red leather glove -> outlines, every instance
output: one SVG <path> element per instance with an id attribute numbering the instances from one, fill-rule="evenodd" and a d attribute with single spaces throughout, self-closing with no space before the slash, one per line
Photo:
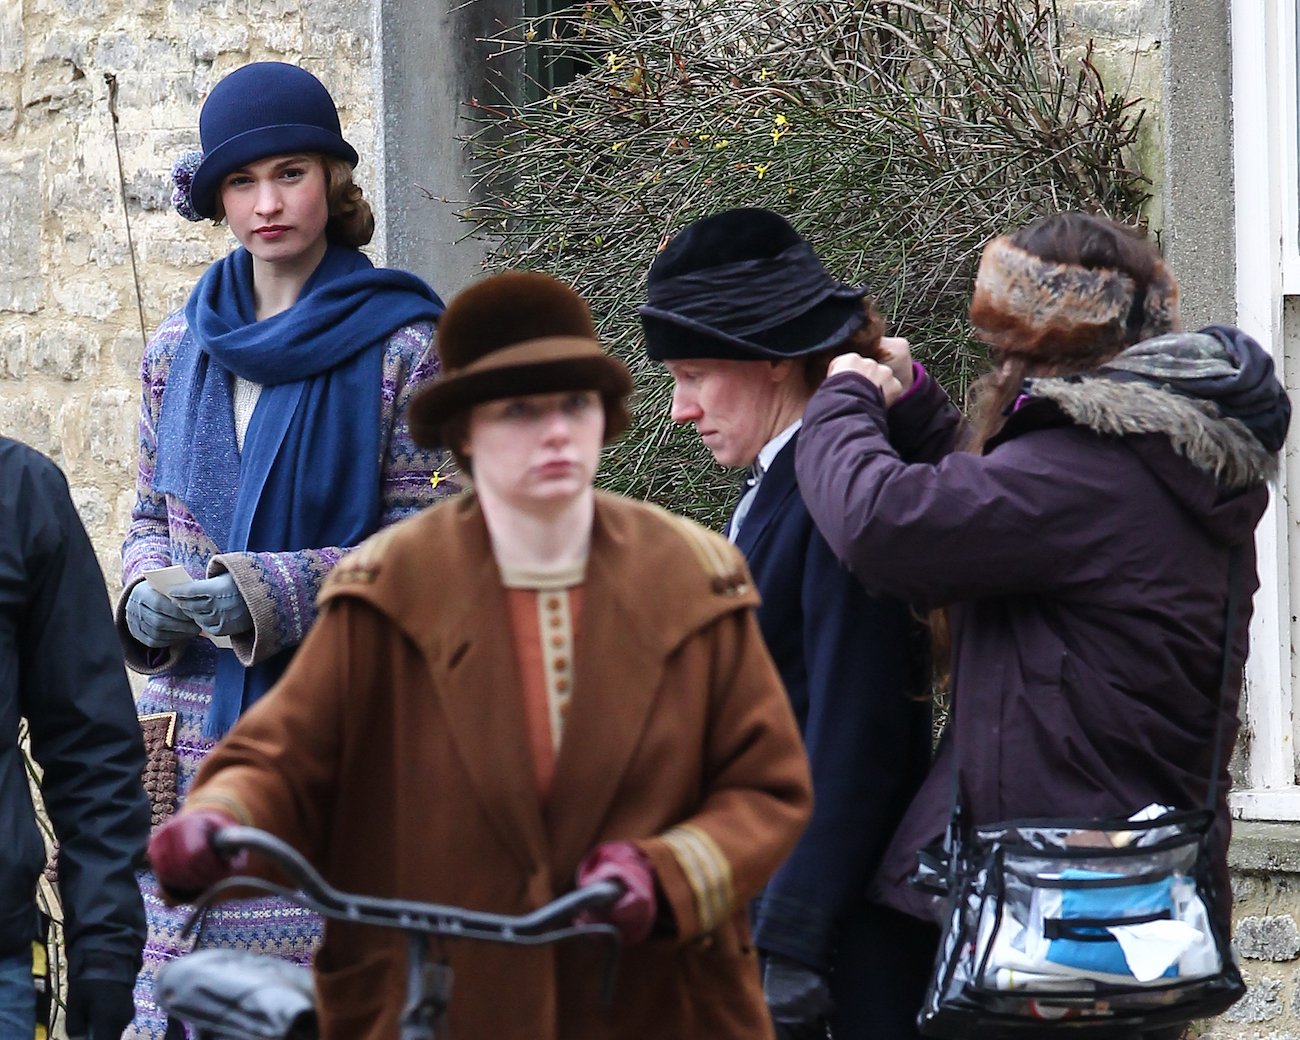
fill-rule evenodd
<path id="1" fill-rule="evenodd" d="M 217 882 L 243 870 L 247 861 L 247 854 L 243 851 L 230 860 L 218 853 L 211 841 L 213 834 L 220 829 L 238 823 L 233 817 L 219 810 L 205 809 L 177 814 L 163 824 L 151 837 L 148 848 L 148 857 L 161 886 L 168 895 L 183 901 L 189 901 Z"/>
<path id="2" fill-rule="evenodd" d="M 602 843 L 586 855 L 577 868 L 576 881 L 579 887 L 600 881 L 611 880 L 620 882 L 624 888 L 623 896 L 612 905 L 587 911 L 578 919 L 582 922 L 611 923 L 619 930 L 623 944 L 633 945 L 644 941 L 650 934 L 657 915 L 654 868 L 640 848 L 628 841 Z"/>

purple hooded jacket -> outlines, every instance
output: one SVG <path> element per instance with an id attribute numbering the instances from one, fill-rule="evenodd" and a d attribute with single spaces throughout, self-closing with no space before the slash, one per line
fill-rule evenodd
<path id="1" fill-rule="evenodd" d="M 1034 816 L 1126 816 L 1153 802 L 1189 809 L 1205 803 L 1212 760 L 1231 545 L 1242 545 L 1243 602 L 1231 638 L 1232 689 L 1225 701 L 1213 850 L 1221 915 L 1228 915 L 1228 756 L 1238 731 L 1237 693 L 1247 646 L 1249 595 L 1257 586 L 1252 533 L 1265 507 L 1276 456 L 1244 425 L 1185 392 L 1107 375 L 1034 380 L 997 437 L 979 455 L 955 451 L 961 416 L 928 375 L 887 414 L 879 389 L 856 374 L 841 374 L 825 381 L 807 408 L 798 446 L 796 474 L 810 512 L 835 553 L 873 594 L 896 595 L 924 608 L 947 606 L 951 624 L 953 717 L 932 769 L 887 850 L 874 887 L 876 899 L 922 918 L 936 915 L 935 900 L 907 884 L 919 849 L 939 840 L 951 811 L 955 762 L 969 819 L 975 823 Z M 1288 405 L 1269 365 L 1269 394 L 1284 414 Z"/>

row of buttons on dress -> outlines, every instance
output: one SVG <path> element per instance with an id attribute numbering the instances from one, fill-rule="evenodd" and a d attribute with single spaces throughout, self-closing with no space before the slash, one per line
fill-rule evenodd
<path id="1" fill-rule="evenodd" d="M 570 681 L 567 675 L 569 664 L 568 659 L 564 652 L 572 633 L 565 633 L 565 601 L 558 594 L 547 594 L 545 599 L 546 625 L 552 630 L 549 640 L 550 649 L 547 655 L 546 672 L 550 697 L 556 714 L 561 722 L 567 718 L 571 696 Z M 556 742 L 558 746 L 560 733 L 555 733 Z"/>

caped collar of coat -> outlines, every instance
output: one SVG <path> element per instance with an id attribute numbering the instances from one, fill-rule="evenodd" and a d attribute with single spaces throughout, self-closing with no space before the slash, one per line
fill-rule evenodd
<path id="1" fill-rule="evenodd" d="M 1240 421 L 1222 416 L 1214 404 L 1145 383 L 1119 381 L 1104 372 L 1026 380 L 1025 393 L 1028 400 L 1014 411 L 1001 431 L 987 443 L 986 450 L 1027 430 L 1066 423 L 1089 429 L 1109 438 L 1151 434 L 1165 435 L 1176 451 L 1227 491 L 1236 491 L 1272 480 L 1277 472 L 1277 456 L 1267 451 Z M 1048 408 L 1035 407 L 1035 402 L 1046 404 Z"/>
<path id="2" fill-rule="evenodd" d="M 759 598 L 741 556 L 724 538 L 655 506 L 597 490 L 591 547 L 585 586 L 586 610 L 615 600 L 636 621 L 635 630 L 624 633 L 627 640 L 641 642 L 650 653 L 665 654 L 718 617 L 742 607 L 757 607 Z M 485 591 L 501 584 L 478 497 L 470 490 L 379 532 L 340 562 L 341 572 L 321 590 L 320 604 L 342 593 L 364 598 L 388 617 L 433 660 L 453 653 L 467 626 L 490 620 L 480 616 Z M 363 574 L 362 581 L 348 580 L 348 572 Z M 683 565 L 693 559 L 699 566 Z"/>
<path id="3" fill-rule="evenodd" d="M 546 802 L 538 798 L 523 714 L 507 709 L 519 677 L 510 632 L 509 609 L 478 498 L 468 492 L 385 529 L 342 558 L 327 579 L 318 602 L 344 600 L 358 610 L 354 632 L 358 654 L 381 654 L 400 638 L 410 642 L 429 681 L 429 689 L 389 689 L 393 704 L 408 696 L 437 698 L 449 737 L 486 814 L 528 878 L 545 862 L 552 878 L 567 878 L 596 840 L 654 709 L 674 711 L 666 676 L 704 675 L 676 670 L 674 655 L 711 625 L 759 602 L 741 554 L 722 537 L 653 506 L 598 493 L 572 669 L 573 697 Z M 387 656 L 370 659 L 372 682 L 385 674 Z M 412 673 L 396 662 L 390 674 L 411 681 Z M 699 659 L 697 668 L 726 667 Z"/>

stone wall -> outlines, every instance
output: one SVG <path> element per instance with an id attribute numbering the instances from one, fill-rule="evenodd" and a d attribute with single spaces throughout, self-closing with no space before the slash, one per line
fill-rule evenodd
<path id="1" fill-rule="evenodd" d="M 363 158 L 357 180 L 377 198 L 375 145 L 378 104 L 371 2 L 357 0 L 7 0 L 0 7 L 0 432 L 31 443 L 63 465 L 113 591 L 119 580 L 118 548 L 129 517 L 136 457 L 135 426 L 139 400 L 138 371 L 144 335 L 183 301 L 204 267 L 234 245 L 227 229 L 183 221 L 170 207 L 168 173 L 173 157 L 196 146 L 199 101 L 223 74 L 248 61 L 281 59 L 301 64 L 319 75 L 339 101 L 344 132 Z"/>
<path id="2" fill-rule="evenodd" d="M 1146 208 L 1146 218 L 1157 233 L 1165 224 L 1162 191 L 1164 166 L 1163 75 L 1163 46 L 1168 27 L 1163 0 L 1059 0 L 1058 7 L 1061 17 L 1063 48 L 1067 58 L 1077 61 L 1089 56 L 1110 92 L 1137 100 L 1144 113 L 1133 163 L 1151 180 L 1152 199 Z"/>
<path id="3" fill-rule="evenodd" d="M 1204 1040 L 1295 1040 L 1300 1037 L 1300 927 L 1296 926 L 1300 909 L 1300 827 L 1290 824 L 1237 822 L 1234 827 L 1232 852 L 1234 912 L 1234 940 L 1249 989 L 1245 997 L 1217 1021 L 1204 1025 Z"/>

